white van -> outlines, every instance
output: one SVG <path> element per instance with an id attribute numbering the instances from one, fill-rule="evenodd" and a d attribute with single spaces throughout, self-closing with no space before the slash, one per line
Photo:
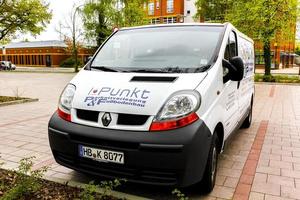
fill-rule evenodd
<path id="1" fill-rule="evenodd" d="M 184 187 L 200 183 L 204 191 L 208 192 L 213 189 L 215 182 L 218 157 L 230 135 L 241 126 L 248 128 L 251 124 L 254 89 L 253 77 L 254 73 L 254 54 L 253 41 L 233 27 L 230 23 L 222 24 L 179 24 L 147 26 L 124 28 L 113 33 L 98 50 L 90 61 L 70 82 L 63 91 L 59 101 L 58 109 L 52 117 L 49 123 L 49 137 L 51 149 L 56 160 L 61 165 L 83 172 L 110 178 L 125 178 L 129 181 L 140 183 Z"/>

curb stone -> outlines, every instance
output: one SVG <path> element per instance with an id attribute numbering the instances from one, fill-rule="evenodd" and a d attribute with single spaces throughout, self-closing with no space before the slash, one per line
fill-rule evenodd
<path id="1" fill-rule="evenodd" d="M 286 85 L 295 86 L 299 86 L 300 84 L 300 83 L 287 83 L 273 82 L 255 82 L 255 84 L 268 85 Z"/>
<path id="2" fill-rule="evenodd" d="M 124 193 L 122 192 L 114 191 L 110 191 L 109 195 L 113 196 L 114 197 L 121 199 L 134 200 L 151 200 L 151 199 L 138 196 Z M 71 187 L 75 187 L 84 188 L 85 185 L 88 185 L 86 184 L 75 181 L 67 181 L 64 179 L 57 178 L 51 177 L 45 177 L 45 179 L 51 181 L 62 184 L 66 184 Z M 101 189 L 97 189 L 97 192 L 102 193 L 103 193 L 103 190 Z"/>
<path id="3" fill-rule="evenodd" d="M 53 177 L 44 176 L 43 179 L 46 180 L 65 185 L 72 187 L 84 188 L 84 186 L 88 184 L 86 184 L 71 180 L 69 182 L 68 180 L 59 178 Z M 151 199 L 138 196 L 124 193 L 122 192 L 114 191 L 110 191 L 109 195 L 110 195 L 116 198 L 130 200 L 151 200 Z M 3 166 L 0 168 L 7 170 L 14 170 L 17 168 L 15 167 L 7 167 Z M 102 193 L 103 193 L 103 191 L 102 189 L 98 189 L 97 192 Z"/>

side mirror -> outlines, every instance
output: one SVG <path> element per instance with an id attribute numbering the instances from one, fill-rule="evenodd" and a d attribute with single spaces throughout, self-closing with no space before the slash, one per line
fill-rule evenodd
<path id="1" fill-rule="evenodd" d="M 243 79 L 244 75 L 244 63 L 241 57 L 237 56 L 235 57 L 234 57 L 228 61 L 224 59 L 222 61 L 223 67 L 227 68 L 229 72 L 228 73 L 224 78 L 228 80 L 237 81 L 241 81 Z"/>
<path id="2" fill-rule="evenodd" d="M 89 62 L 93 57 L 94 56 L 90 56 L 87 58 L 87 62 Z"/>

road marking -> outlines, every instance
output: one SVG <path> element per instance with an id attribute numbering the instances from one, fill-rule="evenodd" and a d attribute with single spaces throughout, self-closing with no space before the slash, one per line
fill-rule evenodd
<path id="1" fill-rule="evenodd" d="M 253 182 L 259 158 L 264 141 L 269 121 L 265 120 L 261 121 L 260 125 L 256 134 L 256 136 L 252 145 L 246 161 L 243 168 L 240 178 L 234 193 L 233 199 L 236 200 L 248 200 Z"/>

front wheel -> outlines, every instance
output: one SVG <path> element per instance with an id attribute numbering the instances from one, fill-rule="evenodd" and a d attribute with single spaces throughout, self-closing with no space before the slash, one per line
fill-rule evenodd
<path id="1" fill-rule="evenodd" d="M 245 119 L 241 127 L 244 128 L 249 128 L 251 126 L 252 120 L 252 114 L 253 100 L 251 100 L 250 109 L 248 115 Z"/>
<path id="2" fill-rule="evenodd" d="M 218 141 L 217 133 L 215 132 L 213 136 L 211 145 L 209 153 L 205 171 L 203 177 L 203 178 L 200 184 L 202 188 L 203 192 L 208 193 L 212 191 L 215 185 L 217 169 L 218 159 L 219 152 L 217 147 Z"/>

